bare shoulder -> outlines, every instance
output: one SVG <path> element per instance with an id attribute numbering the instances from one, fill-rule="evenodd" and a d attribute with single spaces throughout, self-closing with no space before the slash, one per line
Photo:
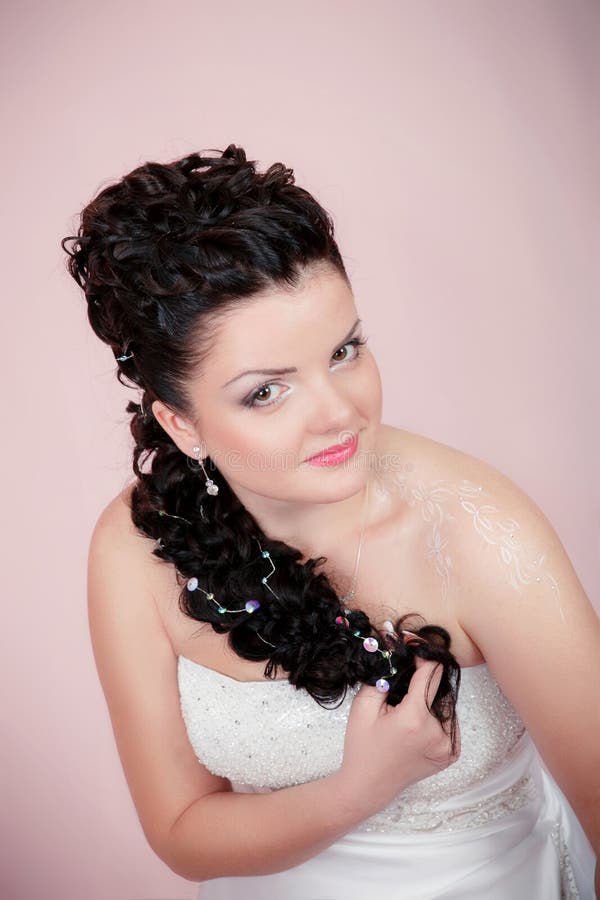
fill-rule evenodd
<path id="1" fill-rule="evenodd" d="M 142 553 L 142 548 L 149 553 L 150 539 L 145 537 L 136 528 L 131 517 L 131 504 L 133 491 L 136 483 L 130 483 L 113 498 L 101 511 L 96 522 L 95 531 L 102 531 L 108 539 L 112 539 L 118 542 L 124 540 L 128 542 L 129 546 L 139 547 Z"/>
<path id="2" fill-rule="evenodd" d="M 562 549 L 556 530 L 541 506 L 517 481 L 490 463 L 457 448 L 412 433 L 406 438 L 407 456 L 411 463 L 405 482 L 408 497 L 426 511 L 428 517 L 440 526 L 448 524 L 447 533 L 456 562 L 461 564 L 464 573 L 478 574 L 488 582 L 495 572 L 502 583 L 517 589 L 538 576 L 542 579 L 545 560 Z"/>
<path id="3" fill-rule="evenodd" d="M 383 425 L 378 447 L 380 465 L 378 481 L 381 495 L 392 498 L 391 510 L 405 516 L 409 509 L 414 533 L 418 532 L 429 541 L 447 544 L 448 552 L 456 553 L 458 537 L 485 533 L 491 541 L 502 538 L 504 531 L 504 516 L 519 506 L 529 508 L 531 514 L 543 517 L 542 511 L 511 478 L 489 463 L 464 451 L 426 436 Z"/>
<path id="4" fill-rule="evenodd" d="M 477 646 L 494 679 L 518 713 L 554 777 L 567 796 L 595 848 L 600 841 L 597 811 L 600 800 L 597 773 L 600 762 L 600 702 L 600 616 L 587 596 L 555 528 L 542 508 L 517 482 L 487 462 L 456 449 L 416 435 L 403 434 L 403 441 L 392 435 L 409 465 L 398 479 L 406 502 L 419 514 L 427 537 L 427 552 L 422 557 L 446 579 L 456 601 L 453 607 L 463 633 Z"/>
<path id="5" fill-rule="evenodd" d="M 415 462 L 404 482 L 405 496 L 438 531 L 438 548 L 449 555 L 454 579 L 458 586 L 462 623 L 489 659 L 501 656 L 509 644 L 514 649 L 521 640 L 529 648 L 531 632 L 521 627 L 520 636 L 513 631 L 516 618 L 524 627 L 528 622 L 537 635 L 545 634 L 558 645 L 563 641 L 565 628 L 569 629 L 571 648 L 578 641 L 589 650 L 587 637 L 597 631 L 598 617 L 584 591 L 555 527 L 539 504 L 516 481 L 485 461 L 449 446 L 415 435 L 405 437 L 406 458 Z"/>
<path id="6" fill-rule="evenodd" d="M 118 750 L 131 795 L 147 839 L 154 850 L 173 869 L 176 849 L 172 844 L 173 826 L 187 807 L 208 793 L 231 789 L 228 782 L 210 773 L 197 759 L 190 744 L 180 712 L 176 655 L 157 606 L 155 572 L 160 570 L 161 561 L 152 556 L 152 540 L 139 533 L 132 522 L 129 504 L 132 486 L 113 499 L 100 513 L 92 534 L 88 558 L 88 616 L 90 633 L 96 666 L 109 711 Z"/>
<path id="7" fill-rule="evenodd" d="M 430 517 L 440 519 L 452 516 L 460 509 L 464 513 L 474 514 L 484 501 L 489 515 L 520 504 L 528 507 L 533 515 L 545 518 L 543 512 L 518 484 L 507 475 L 489 463 L 463 450 L 422 435 L 383 425 L 379 447 L 384 471 L 384 480 L 391 488 L 395 487 L 409 505 L 417 507 L 425 505 Z M 472 525 L 474 520 L 467 515 L 460 521 Z M 457 519 L 454 527 L 459 528 L 461 524 Z"/>
<path id="8" fill-rule="evenodd" d="M 173 643 L 170 611 L 180 591 L 173 565 L 154 555 L 155 541 L 137 528 L 132 519 L 131 504 L 135 483 L 128 485 L 103 508 L 99 515 L 92 533 L 88 557 L 88 611 L 90 628 L 93 640 L 97 639 L 101 631 L 110 628 L 113 632 L 112 639 L 119 640 L 119 629 L 124 634 L 135 627 L 135 634 L 128 635 L 130 653 L 147 652 L 152 645 L 157 652 L 159 643 L 165 664 L 174 667 L 178 656 Z"/>
<path id="9" fill-rule="evenodd" d="M 410 491 L 420 504 L 425 506 L 431 518 L 441 524 L 446 519 L 451 525 L 451 543 L 458 574 L 463 573 L 462 594 L 466 602 L 474 598 L 468 588 L 470 584 L 478 589 L 482 580 L 489 588 L 494 582 L 498 589 L 511 588 L 517 593 L 532 582 L 554 585 L 547 564 L 559 554 L 564 558 L 565 553 L 555 528 L 540 505 L 518 482 L 488 462 L 451 446 L 414 435 L 415 458 L 419 460 L 411 474 Z M 481 607 L 481 595 L 474 601 Z"/>
<path id="10" fill-rule="evenodd" d="M 421 434 L 386 425 L 381 426 L 378 447 L 388 462 L 396 463 L 400 472 L 411 474 L 410 481 L 420 480 L 430 484 L 432 480 L 454 482 L 461 478 L 485 478 L 488 483 L 502 484 L 508 486 L 512 483 L 508 477 L 489 463 L 465 451 Z"/>
<path id="11" fill-rule="evenodd" d="M 454 590 L 461 624 L 480 647 L 486 658 L 502 654 L 497 645 L 505 640 L 515 644 L 514 623 L 516 617 L 523 623 L 535 608 L 542 621 L 532 616 L 531 625 L 539 635 L 541 628 L 555 630 L 557 641 L 567 622 L 571 628 L 572 640 L 594 621 L 594 614 L 555 528 L 539 504 L 513 479 L 489 463 L 458 449 L 425 437 L 396 429 L 386 431 L 385 449 L 399 461 L 389 477 L 413 515 L 421 542 L 426 541 L 427 553 L 420 554 L 423 561 L 447 579 L 449 591 Z M 523 638 L 528 644 L 530 634 Z"/>
<path id="12" fill-rule="evenodd" d="M 511 590 L 517 593 L 534 579 L 544 579 L 550 584 L 551 575 L 548 566 L 551 557 L 564 552 L 555 530 L 542 509 L 515 480 L 488 462 L 459 449 L 418 434 L 387 428 L 381 443 L 388 461 L 383 478 L 387 490 L 398 497 L 398 508 L 408 512 L 415 556 L 420 560 L 424 572 L 434 570 L 443 583 L 444 595 L 455 597 L 455 609 L 468 611 L 473 603 L 480 615 L 488 597 L 493 602 L 490 588 L 493 581 L 498 590 Z M 487 589 L 482 593 L 482 581 Z"/>

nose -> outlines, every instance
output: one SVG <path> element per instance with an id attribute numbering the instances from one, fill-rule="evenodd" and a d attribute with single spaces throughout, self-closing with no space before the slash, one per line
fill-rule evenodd
<path id="1" fill-rule="evenodd" d="M 333 438 L 332 443 L 336 443 L 338 432 L 348 431 L 356 425 L 356 414 L 355 407 L 350 397 L 343 391 L 339 385 L 334 384 L 335 378 L 329 377 L 317 385 L 312 399 L 313 407 L 309 415 L 310 431 L 321 436 L 329 435 Z"/>

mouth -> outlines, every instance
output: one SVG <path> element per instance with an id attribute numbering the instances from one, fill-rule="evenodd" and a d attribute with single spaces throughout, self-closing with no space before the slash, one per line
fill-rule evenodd
<path id="1" fill-rule="evenodd" d="M 314 464 L 331 464 L 342 461 L 352 456 L 356 449 L 358 442 L 358 434 L 354 434 L 353 436 L 341 444 L 333 445 L 308 458 L 306 462 Z"/>

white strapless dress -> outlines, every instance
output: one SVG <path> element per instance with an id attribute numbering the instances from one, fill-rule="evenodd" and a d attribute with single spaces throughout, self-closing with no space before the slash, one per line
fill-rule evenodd
<path id="1" fill-rule="evenodd" d="M 228 876 L 199 883 L 196 900 L 365 900 L 374 896 L 387 900 L 590 900 L 594 900 L 594 851 L 566 798 L 545 768 L 520 718 L 491 675 L 486 663 L 462 669 L 457 711 L 461 733 L 461 755 L 449 768 L 409 786 L 394 801 L 311 859 L 286 871 L 262 876 Z M 349 690 L 339 709 L 323 709 L 304 690 L 298 690 L 286 680 L 239 682 L 180 656 L 177 665 L 182 717 L 197 758 L 212 772 L 229 779 L 235 792 L 265 792 L 325 777 L 341 765 L 347 717 L 357 688 Z"/>

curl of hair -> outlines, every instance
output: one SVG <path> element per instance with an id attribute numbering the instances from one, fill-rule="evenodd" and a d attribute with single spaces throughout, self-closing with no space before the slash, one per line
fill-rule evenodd
<path id="1" fill-rule="evenodd" d="M 328 559 L 323 556 L 301 563 L 301 550 L 266 536 L 208 456 L 203 464 L 219 488 L 218 496 L 208 496 L 199 465 L 182 452 L 150 413 L 155 399 L 193 421 L 194 411 L 187 389 L 192 373 L 198 373 L 213 348 L 218 318 L 261 291 L 274 288 L 294 292 L 313 267 L 331 267 L 350 283 L 334 236 L 332 218 L 310 193 L 295 184 L 293 171 L 277 161 L 261 174 L 242 148 L 231 143 L 220 155 L 193 154 L 167 164 L 147 162 L 102 191 L 82 210 L 78 232 L 60 242 L 68 255 L 67 268 L 86 296 L 90 327 L 117 357 L 119 382 L 142 389 L 141 403 L 128 402 L 136 481 L 131 500 L 131 518 L 140 532 L 157 541 L 152 553 L 175 566 L 181 589 L 179 608 L 192 619 L 210 624 L 242 659 L 266 662 L 264 677 L 275 677 L 280 666 L 293 686 L 304 689 L 323 706 L 344 698 L 347 687 L 388 678 L 387 703 L 397 705 L 407 692 L 417 656 L 443 664 L 442 680 L 429 709 L 443 724 L 449 722 L 453 746 L 456 738 L 456 706 L 461 668 L 450 651 L 450 635 L 442 626 L 411 627 L 422 640 L 403 641 L 401 632 L 410 614 L 394 623 L 399 639 L 377 631 L 363 610 L 347 612 L 350 629 L 334 623 L 343 610 L 340 599 L 325 573 L 314 571 Z M 203 592 L 187 590 L 187 579 L 197 576 L 200 587 L 232 609 L 258 598 L 261 607 L 251 614 L 221 614 Z M 362 637 L 373 636 L 387 649 L 397 674 L 390 677 L 388 661 L 378 653 L 367 653 L 352 632 L 359 630 Z M 277 571 L 268 580 L 279 600 L 260 581 L 267 571 L 256 540 L 274 559 Z"/>

